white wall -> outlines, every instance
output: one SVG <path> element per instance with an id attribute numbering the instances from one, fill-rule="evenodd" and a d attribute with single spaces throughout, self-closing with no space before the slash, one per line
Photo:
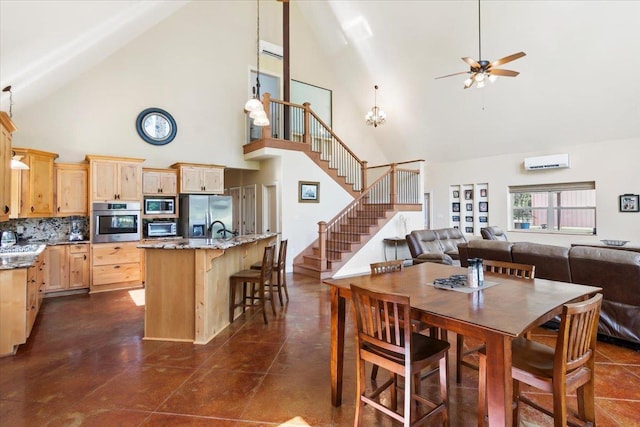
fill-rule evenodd
<path id="1" fill-rule="evenodd" d="M 628 240 L 640 245 L 640 213 L 619 213 L 618 208 L 618 196 L 627 193 L 640 194 L 640 188 L 640 138 L 629 139 L 564 147 L 559 147 L 555 152 L 536 152 L 479 158 L 467 161 L 427 164 L 426 171 L 426 191 L 433 191 L 433 228 L 449 227 L 449 209 L 448 188 L 454 184 L 488 183 L 489 213 L 490 225 L 495 225 L 507 230 L 508 220 L 508 186 L 515 185 L 592 181 L 596 182 L 597 224 L 597 236 L 582 236 L 563 234 L 545 234 L 514 230 L 506 232 L 510 241 L 527 241 L 568 246 L 574 242 L 597 242 L 601 239 L 617 239 Z M 569 152 L 571 168 L 551 170 L 525 171 L 522 164 L 525 157 L 544 155 Z"/>

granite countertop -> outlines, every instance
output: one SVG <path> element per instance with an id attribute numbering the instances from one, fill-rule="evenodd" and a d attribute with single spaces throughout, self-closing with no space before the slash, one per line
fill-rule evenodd
<path id="1" fill-rule="evenodd" d="M 0 270 L 6 270 L 31 267 L 36 261 L 38 257 L 45 249 L 47 245 L 43 243 L 39 244 L 29 244 L 38 247 L 34 251 L 0 254 Z"/>
<path id="2" fill-rule="evenodd" d="M 221 239 L 184 239 L 168 241 L 152 242 L 143 243 L 137 246 L 138 248 L 149 249 L 222 249 L 229 249 L 229 248 L 256 241 L 277 236 L 277 233 L 265 233 L 261 234 L 254 234 L 242 235 L 231 238 Z"/>

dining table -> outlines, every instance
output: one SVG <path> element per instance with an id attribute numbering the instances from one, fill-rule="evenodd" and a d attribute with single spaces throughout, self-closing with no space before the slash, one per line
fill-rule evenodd
<path id="1" fill-rule="evenodd" d="M 484 341 L 487 355 L 487 397 L 489 426 L 512 426 L 512 340 L 523 335 L 534 327 L 541 325 L 560 314 L 563 304 L 587 298 L 603 290 L 598 287 L 541 279 L 525 279 L 485 272 L 483 287 L 476 288 L 441 286 L 434 286 L 434 280 L 466 275 L 466 268 L 434 263 L 421 263 L 416 265 L 405 267 L 402 271 L 379 275 L 366 274 L 346 277 L 324 279 L 323 283 L 330 287 L 331 314 L 331 372 L 331 404 L 336 407 L 342 405 L 342 389 L 344 358 L 344 347 L 347 301 L 351 300 L 350 285 L 387 293 L 395 293 L 409 296 L 413 316 L 429 325 Z"/>

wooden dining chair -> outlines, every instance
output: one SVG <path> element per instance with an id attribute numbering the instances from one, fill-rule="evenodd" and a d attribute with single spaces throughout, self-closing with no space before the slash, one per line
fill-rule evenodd
<path id="1" fill-rule="evenodd" d="M 576 390 L 578 416 L 589 425 L 595 426 L 594 377 L 595 354 L 598 323 L 603 294 L 598 294 L 588 300 L 564 305 L 562 311 L 555 348 L 551 347 L 523 338 L 518 338 L 512 342 L 512 357 L 513 395 L 515 403 L 513 415 L 513 426 L 519 425 L 519 402 L 524 403 L 552 417 L 555 427 L 567 426 L 567 394 Z M 479 389 L 478 416 L 479 426 L 483 426 L 486 404 L 486 374 L 487 356 L 482 350 L 479 354 Z M 541 390 L 553 394 L 553 412 L 539 405 L 520 393 L 520 383 L 524 383 Z"/>
<path id="2" fill-rule="evenodd" d="M 501 261 L 487 260 L 483 260 L 483 267 L 484 271 L 521 278 L 531 279 L 535 279 L 535 266 L 531 265 L 514 263 Z M 464 350 L 464 336 L 457 333 L 456 342 L 456 382 L 460 385 L 462 377 L 462 368 L 465 366 L 478 371 L 478 364 L 470 360 L 465 360 L 466 357 L 473 355 L 485 347 L 483 344 Z M 530 338 L 530 332 L 527 332 L 526 338 Z"/>
<path id="3" fill-rule="evenodd" d="M 442 415 L 443 425 L 449 426 L 449 405 L 447 381 L 448 375 L 448 350 L 450 346 L 448 342 L 414 332 L 411 323 L 411 309 L 409 296 L 376 292 L 351 285 L 351 289 L 356 318 L 357 378 L 358 401 L 356 407 L 355 426 L 363 426 L 363 409 L 366 404 L 407 426 L 421 424 L 438 414 Z M 421 374 L 428 369 L 430 374 L 439 373 L 440 402 L 431 401 L 421 394 Z M 365 366 L 366 361 L 390 372 L 391 378 L 381 386 L 368 393 Z M 405 378 L 402 388 L 404 399 L 401 412 L 398 408 L 398 377 Z M 378 399 L 386 389 L 390 389 L 389 405 L 385 405 L 386 399 Z"/>
<path id="4" fill-rule="evenodd" d="M 289 298 L 286 280 L 286 262 L 288 239 L 283 239 L 280 243 L 277 260 L 274 261 L 273 270 L 276 274 L 276 281 L 271 285 L 276 287 L 281 306 L 284 305 L 283 301 L 282 290 L 284 290 L 287 303 Z M 263 267 L 261 262 L 258 262 L 251 265 L 250 269 L 259 270 Z"/>
<path id="5" fill-rule="evenodd" d="M 501 261 L 487 260 L 483 260 L 483 267 L 484 271 L 507 275 L 521 278 L 532 279 L 535 277 L 535 266 L 533 265 L 514 263 Z"/>
<path id="6" fill-rule="evenodd" d="M 384 273 L 398 272 L 403 270 L 403 260 L 394 260 L 390 261 L 371 263 L 370 266 L 371 275 L 386 274 Z"/>
<path id="7" fill-rule="evenodd" d="M 274 289 L 271 285 L 273 278 L 273 268 L 275 249 L 275 245 L 270 245 L 265 247 L 260 271 L 251 269 L 242 270 L 230 276 L 229 311 L 229 321 L 233 324 L 235 309 L 241 306 L 243 314 L 247 308 L 255 306 L 256 300 L 262 309 L 264 324 L 268 323 L 266 315 L 265 304 L 266 293 L 268 289 L 272 310 L 275 317 L 276 314 L 274 300 Z M 242 286 L 242 301 L 236 302 L 236 293 L 239 285 Z"/>

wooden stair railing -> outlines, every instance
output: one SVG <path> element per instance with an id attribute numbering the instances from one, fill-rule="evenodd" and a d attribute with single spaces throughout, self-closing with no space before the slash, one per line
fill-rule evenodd
<path id="1" fill-rule="evenodd" d="M 303 253 L 302 257 L 303 263 L 298 258 L 298 265 L 315 270 L 320 277 L 325 277 L 347 261 L 353 255 L 354 250 L 364 245 L 392 216 L 397 210 L 421 210 L 420 187 L 420 170 L 398 168 L 396 163 L 372 168 L 389 167 L 388 171 L 381 176 L 366 190 L 332 219 L 327 222 L 322 221 L 318 223 L 318 239 L 309 246 Z"/>
<path id="2" fill-rule="evenodd" d="M 338 177 L 342 177 L 353 193 L 359 194 L 367 187 L 366 176 L 366 161 L 360 160 L 320 117 L 311 110 L 309 102 L 302 105 L 270 98 L 270 93 L 264 93 L 262 102 L 271 125 L 262 127 L 261 136 L 263 140 L 286 140 L 292 143 L 306 144 L 314 155 L 309 156 L 316 162 L 320 161 L 325 162 L 330 170 L 334 170 Z M 289 117 L 288 123 L 289 129 L 285 128 L 285 114 Z"/>

